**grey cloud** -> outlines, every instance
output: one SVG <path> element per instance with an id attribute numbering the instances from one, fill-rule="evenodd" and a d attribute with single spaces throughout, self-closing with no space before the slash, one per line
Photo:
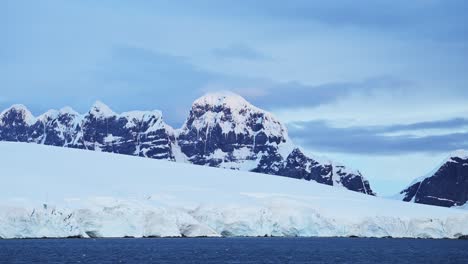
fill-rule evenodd
<path id="1" fill-rule="evenodd" d="M 256 105 L 269 109 L 306 107 L 311 107 L 334 102 L 339 99 L 354 94 L 370 94 L 385 90 L 397 90 L 406 89 L 412 85 L 412 82 L 389 76 L 383 76 L 372 78 L 359 82 L 346 82 L 328 83 L 315 86 L 303 84 L 299 82 L 275 83 L 259 84 L 263 92 L 260 96 L 251 95 L 248 90 L 238 89 L 232 89 L 243 95 Z"/>
<path id="2" fill-rule="evenodd" d="M 465 126 L 468 126 L 468 119 L 462 118 L 454 118 L 454 119 L 425 122 L 421 122 L 417 123 L 401 125 L 394 125 L 379 129 L 384 131 L 382 132 L 389 132 L 404 131 L 422 129 L 436 129 L 457 128 Z"/>
<path id="3" fill-rule="evenodd" d="M 392 31 L 401 33 L 408 38 L 421 37 L 441 40 L 452 39 L 467 41 L 468 29 L 464 26 L 468 21 L 465 11 L 468 7 L 468 2 L 461 0 L 451 0 L 447 1 L 439 0 L 431 1 L 417 0 L 413 1 L 397 0 L 384 0 L 380 1 L 368 0 L 316 1 L 302 0 L 285 1 L 277 0 L 262 0 L 243 2 L 232 0 L 217 1 L 213 0 L 205 0 L 184 6 L 186 9 L 193 10 L 214 16 L 231 17 L 236 18 L 240 17 L 258 20 L 271 19 L 296 23 L 300 27 L 307 28 L 308 22 L 317 23 L 322 23 L 340 27 L 351 26 L 381 31 L 381 30 Z"/>
<path id="4" fill-rule="evenodd" d="M 468 131 L 464 133 L 455 132 L 444 135 L 430 135 L 423 137 L 415 137 L 403 135 L 397 136 L 385 136 L 381 133 L 400 131 L 405 131 L 417 129 L 442 128 L 452 129 L 462 127 L 468 125 L 468 119 L 460 118 L 448 120 L 418 123 L 407 125 L 399 125 L 383 127 L 361 127 L 335 128 L 328 125 L 323 121 L 304 122 L 288 124 L 291 136 L 294 140 L 308 148 L 315 150 L 347 153 L 360 154 L 379 154 L 388 155 L 421 152 L 447 152 L 462 148 L 468 148 Z"/>

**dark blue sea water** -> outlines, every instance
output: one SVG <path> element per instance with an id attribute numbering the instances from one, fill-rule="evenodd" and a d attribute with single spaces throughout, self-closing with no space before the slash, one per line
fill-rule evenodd
<path id="1" fill-rule="evenodd" d="M 468 241 L 454 240 L 376 239 L 330 238 L 182 238 L 180 239 L 89 239 L 5 240 L 0 240 L 0 263 L 183 263 L 316 263 L 380 263 L 468 263 Z"/>

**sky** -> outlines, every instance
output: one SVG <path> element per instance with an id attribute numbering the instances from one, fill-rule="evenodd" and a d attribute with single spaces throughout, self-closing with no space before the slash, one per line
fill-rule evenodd
<path id="1" fill-rule="evenodd" d="M 270 111 L 287 124 L 291 138 L 308 153 L 333 159 L 360 170 L 371 182 L 372 187 L 381 195 L 394 195 L 416 178 L 434 169 L 451 151 L 468 147 L 468 2 L 461 0 L 344 0 L 340 1 L 320 0 L 258 0 L 254 1 L 212 0 L 187 1 L 177 0 L 143 1 L 41 0 L 7 0 L 0 3 L 0 109 L 16 103 L 25 104 L 36 115 L 52 108 L 70 106 L 84 114 L 96 100 L 101 100 L 118 112 L 133 110 L 162 110 L 167 123 L 178 128 L 187 116 L 192 101 L 207 92 L 227 90 L 240 94 L 255 105 Z"/>

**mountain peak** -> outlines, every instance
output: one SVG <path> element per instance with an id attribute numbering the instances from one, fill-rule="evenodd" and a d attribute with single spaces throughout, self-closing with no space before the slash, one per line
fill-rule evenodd
<path id="1" fill-rule="evenodd" d="M 46 121 L 50 119 L 56 119 L 61 115 L 67 115 L 80 117 L 79 116 L 81 115 L 70 107 L 66 106 L 68 107 L 64 107 L 59 110 L 51 109 L 37 117 L 38 120 L 42 121 Z"/>
<path id="2" fill-rule="evenodd" d="M 241 96 L 235 93 L 228 91 L 223 91 L 219 92 L 214 92 L 206 94 L 194 101 L 193 105 L 207 105 L 215 107 L 216 106 L 226 106 L 230 108 L 237 109 L 246 108 L 244 107 L 256 108 L 254 106 Z"/>
<path id="3" fill-rule="evenodd" d="M 78 115 L 77 116 L 80 114 L 73 109 L 73 108 L 67 106 L 62 108 L 58 111 L 62 114 Z"/>
<path id="4" fill-rule="evenodd" d="M 243 134 L 251 138 L 261 131 L 267 137 L 273 137 L 282 141 L 289 141 L 286 127 L 275 117 L 272 114 L 253 105 L 239 95 L 228 91 L 208 93 L 194 101 L 190 115 L 182 129 L 183 131 L 187 131 L 193 128 L 196 131 L 204 130 L 209 131 L 214 127 L 219 126 L 224 136 L 232 132 L 236 135 Z"/>
<path id="5" fill-rule="evenodd" d="M 2 119 L 6 116 L 5 115 L 13 111 L 21 114 L 22 118 L 26 123 L 30 125 L 34 123 L 35 122 L 35 118 L 33 115 L 25 105 L 21 104 L 15 104 L 0 113 L 0 119 Z"/>
<path id="6" fill-rule="evenodd" d="M 38 120 L 45 121 L 49 119 L 56 119 L 59 114 L 59 111 L 51 109 L 44 113 L 39 116 L 38 115 Z"/>
<path id="7" fill-rule="evenodd" d="M 91 108 L 90 112 L 89 113 L 96 116 L 112 116 L 116 115 L 107 105 L 100 101 L 96 101 Z"/>
<path id="8" fill-rule="evenodd" d="M 2 111 L 1 115 L 3 115 L 5 113 L 13 110 L 18 111 L 25 111 L 29 112 L 28 108 L 25 105 L 21 104 L 15 104 L 11 106 L 3 111 Z"/>

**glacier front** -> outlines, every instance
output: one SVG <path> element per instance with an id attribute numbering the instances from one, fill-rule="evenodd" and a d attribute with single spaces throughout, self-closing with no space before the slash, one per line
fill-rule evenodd
<path id="1" fill-rule="evenodd" d="M 2 187 L 0 194 L 0 238 L 76 237 L 130 237 L 265 236 L 331 236 L 455 238 L 468 234 L 468 210 L 443 208 L 380 198 L 316 183 L 304 184 L 300 180 L 241 171 L 229 170 L 105 153 L 21 143 L 0 142 L 0 160 Z"/>

